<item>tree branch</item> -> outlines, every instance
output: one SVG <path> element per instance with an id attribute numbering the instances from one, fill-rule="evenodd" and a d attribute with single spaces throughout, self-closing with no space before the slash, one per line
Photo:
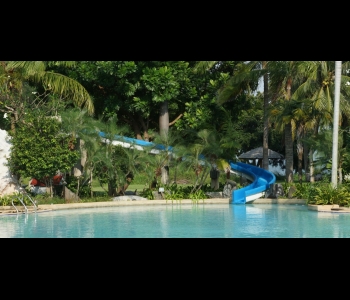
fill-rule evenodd
<path id="1" fill-rule="evenodd" d="M 172 122 L 169 122 L 169 126 L 170 126 L 176 123 L 183 115 L 184 114 L 180 114 L 179 116 L 175 118 Z"/>

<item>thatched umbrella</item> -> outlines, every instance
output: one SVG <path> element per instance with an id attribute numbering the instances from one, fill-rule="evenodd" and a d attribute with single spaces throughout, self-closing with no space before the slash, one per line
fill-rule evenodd
<path id="1" fill-rule="evenodd" d="M 254 149 L 253 149 L 238 156 L 239 159 L 249 160 L 253 160 L 258 159 L 258 161 L 257 165 L 261 165 L 261 162 L 263 158 L 263 147 L 259 147 Z M 270 149 L 268 149 L 268 158 L 271 159 L 284 159 L 284 156 Z"/>

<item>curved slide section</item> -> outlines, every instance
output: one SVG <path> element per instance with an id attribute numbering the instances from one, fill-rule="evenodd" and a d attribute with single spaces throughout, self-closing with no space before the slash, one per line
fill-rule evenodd
<path id="1" fill-rule="evenodd" d="M 238 173 L 242 174 L 253 182 L 246 187 L 232 191 L 232 203 L 239 204 L 243 204 L 247 202 L 252 201 L 259 198 L 264 195 L 265 191 L 269 189 L 271 184 L 273 184 L 276 180 L 275 175 L 271 172 L 258 167 L 252 165 L 239 162 L 233 163 L 231 160 L 230 163 L 231 169 Z"/>
<path id="2" fill-rule="evenodd" d="M 170 146 L 166 149 L 166 147 L 162 145 L 153 143 L 154 142 L 149 142 L 132 138 L 121 136 L 116 134 L 113 138 L 112 144 L 116 145 L 120 145 L 125 148 L 134 148 L 138 150 L 144 150 L 144 148 L 151 148 L 151 153 L 153 154 L 157 154 L 160 152 L 158 151 L 166 150 L 171 151 L 173 148 Z M 99 132 L 99 136 L 104 140 L 108 140 L 106 134 L 103 132 Z"/>

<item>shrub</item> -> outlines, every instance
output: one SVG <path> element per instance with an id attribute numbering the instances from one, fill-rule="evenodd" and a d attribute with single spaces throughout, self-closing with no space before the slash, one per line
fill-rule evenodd
<path id="1" fill-rule="evenodd" d="M 329 183 L 325 184 L 315 185 L 313 189 L 310 190 L 309 196 L 307 200 L 309 204 L 324 205 L 328 205 L 337 204 L 341 206 L 349 206 L 350 202 L 350 193 L 346 187 L 342 185 L 334 187 Z"/>

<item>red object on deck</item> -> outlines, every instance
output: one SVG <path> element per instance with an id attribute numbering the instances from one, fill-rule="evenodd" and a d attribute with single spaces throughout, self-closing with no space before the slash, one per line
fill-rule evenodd
<path id="1" fill-rule="evenodd" d="M 34 178 L 32 178 L 30 182 L 30 185 L 45 187 L 46 186 L 45 183 L 42 182 Z"/>
<path id="2" fill-rule="evenodd" d="M 63 177 L 62 175 L 55 175 L 53 178 L 53 185 L 59 185 Z"/>

